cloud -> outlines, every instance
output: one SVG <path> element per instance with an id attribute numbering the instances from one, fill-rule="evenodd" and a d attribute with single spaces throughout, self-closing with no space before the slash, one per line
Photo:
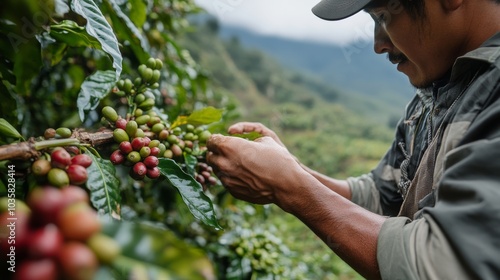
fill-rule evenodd
<path id="1" fill-rule="evenodd" d="M 361 12 L 347 19 L 339 21 L 326 21 L 318 18 L 311 11 L 312 7 L 320 1 L 318 0 L 199 0 L 195 0 L 196 3 L 215 16 L 223 23 L 246 28 L 258 33 L 302 40 L 309 40 L 319 42 L 329 43 L 342 46 L 359 43 L 365 43 L 371 39 L 373 35 L 373 24 L 372 20 L 368 14 Z"/>

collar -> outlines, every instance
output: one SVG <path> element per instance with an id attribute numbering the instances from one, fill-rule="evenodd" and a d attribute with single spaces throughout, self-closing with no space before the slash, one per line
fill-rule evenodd
<path id="1" fill-rule="evenodd" d="M 500 31 L 487 40 L 479 47 L 469 52 L 462 56 L 457 58 L 454 65 L 453 65 L 451 74 L 450 81 L 454 81 L 462 77 L 466 73 L 470 73 L 472 67 L 476 69 L 482 65 L 490 65 L 496 63 L 498 63 L 500 55 Z"/>

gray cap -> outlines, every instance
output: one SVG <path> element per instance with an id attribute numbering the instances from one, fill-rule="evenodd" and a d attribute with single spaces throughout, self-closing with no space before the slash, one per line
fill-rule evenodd
<path id="1" fill-rule="evenodd" d="M 327 20 L 338 20 L 346 18 L 353 15 L 363 9 L 371 0 L 323 0 L 312 8 L 312 12 L 317 16 L 322 19 Z"/>

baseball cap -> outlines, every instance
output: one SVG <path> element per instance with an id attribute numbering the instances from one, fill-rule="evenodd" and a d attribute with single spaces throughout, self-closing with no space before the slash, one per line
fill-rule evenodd
<path id="1" fill-rule="evenodd" d="M 353 15 L 363 9 L 371 0 L 323 0 L 312 8 L 312 12 L 317 16 L 322 19 L 327 20 L 338 20 L 346 18 Z"/>

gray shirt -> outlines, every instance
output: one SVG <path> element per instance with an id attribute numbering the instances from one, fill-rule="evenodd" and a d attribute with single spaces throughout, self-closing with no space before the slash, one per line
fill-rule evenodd
<path id="1" fill-rule="evenodd" d="M 428 89 L 418 90 L 414 98 L 407 106 L 404 117 L 398 124 L 394 142 L 377 167 L 368 174 L 348 180 L 352 193 L 352 201 L 374 212 L 391 217 L 383 224 L 377 247 L 377 257 L 383 279 L 500 279 L 500 32 L 478 48 L 457 59 L 448 76 Z"/>

